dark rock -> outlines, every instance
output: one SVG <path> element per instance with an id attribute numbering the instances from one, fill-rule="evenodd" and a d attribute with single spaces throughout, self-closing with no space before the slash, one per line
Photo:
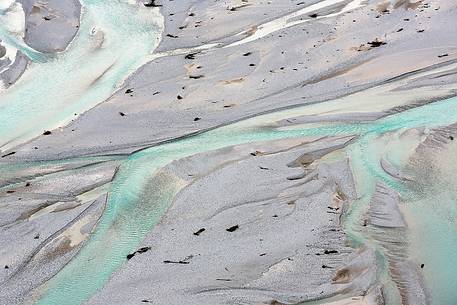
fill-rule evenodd
<path id="1" fill-rule="evenodd" d="M 336 250 L 326 250 L 325 249 L 324 254 L 336 254 L 339 252 Z"/>
<path id="2" fill-rule="evenodd" d="M 388 44 L 378 39 L 374 39 L 376 40 L 366 43 L 369 45 L 373 48 L 383 46 L 381 45 L 385 45 Z"/>
<path id="3" fill-rule="evenodd" d="M 125 94 L 129 94 L 133 93 L 133 88 L 130 88 L 126 90 L 125 93 Z"/>
<path id="4" fill-rule="evenodd" d="M 331 267 L 326 265 L 322 265 L 322 268 L 325 268 L 323 269 L 328 268 L 333 268 Z"/>
<path id="5" fill-rule="evenodd" d="M 144 6 L 147 7 L 161 7 L 162 5 L 157 4 L 156 5 L 155 0 L 151 0 L 147 3 L 144 3 Z"/>
<path id="6" fill-rule="evenodd" d="M 140 248 L 134 252 L 127 255 L 127 260 L 129 260 L 135 256 L 137 254 L 141 254 L 146 252 L 152 249 L 150 248 L 152 247 L 143 247 L 141 248 Z"/>
<path id="7" fill-rule="evenodd" d="M 308 16 L 312 18 L 317 18 L 318 16 L 318 14 L 316 13 L 312 14 Z"/>
<path id="8" fill-rule="evenodd" d="M 13 151 L 13 152 L 8 153 L 4 155 L 2 155 L 2 158 L 4 158 L 8 156 L 14 155 L 16 152 Z"/>
<path id="9" fill-rule="evenodd" d="M 192 75 L 189 75 L 189 78 L 192 79 L 199 79 L 204 77 L 204 75 L 194 75 L 196 76 Z"/>
<path id="10" fill-rule="evenodd" d="M 191 60 L 195 59 L 196 54 L 199 54 L 197 53 L 191 53 L 186 55 L 185 54 L 185 59 L 191 59 Z"/>
<path id="11" fill-rule="evenodd" d="M 193 235 L 198 236 L 206 230 L 205 228 L 202 228 L 197 231 L 193 233 Z"/>
<path id="12" fill-rule="evenodd" d="M 198 121 L 202 119 L 200 117 L 196 117 L 195 116 L 194 121 Z"/>
<path id="13" fill-rule="evenodd" d="M 121 112 L 119 112 L 120 117 L 121 116 L 125 116 L 125 113 Z"/>
<path id="14" fill-rule="evenodd" d="M 231 232 L 233 232 L 237 230 L 238 228 L 239 230 L 239 226 L 238 225 L 234 225 L 234 226 L 227 228 L 226 231 Z"/>
<path id="15" fill-rule="evenodd" d="M 45 131 L 44 130 L 43 135 L 51 135 L 52 132 L 50 131 Z"/>
<path id="16" fill-rule="evenodd" d="M 181 260 L 182 261 L 174 261 L 168 260 L 164 260 L 163 263 L 168 264 L 190 264 L 190 262 Z"/>
<path id="17" fill-rule="evenodd" d="M 142 254 L 140 253 L 144 253 L 152 249 L 150 248 L 152 247 L 143 247 L 139 249 L 135 252 Z"/>

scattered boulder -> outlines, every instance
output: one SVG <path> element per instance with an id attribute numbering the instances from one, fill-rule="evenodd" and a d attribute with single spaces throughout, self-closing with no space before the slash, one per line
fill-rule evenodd
<path id="1" fill-rule="evenodd" d="M 190 53 L 184 56 L 186 57 L 183 58 L 187 59 L 191 59 L 191 60 L 195 59 L 195 57 L 197 53 Z"/>
<path id="2" fill-rule="evenodd" d="M 227 228 L 226 231 L 231 232 L 233 232 L 237 230 L 238 228 L 239 230 L 239 226 L 238 225 L 234 225 L 234 226 Z"/>
<path id="3" fill-rule="evenodd" d="M 197 231 L 193 233 L 193 235 L 198 236 L 206 230 L 205 228 L 202 228 Z"/>
<path id="4" fill-rule="evenodd" d="M 374 48 L 379 47 L 383 45 L 386 45 L 387 43 L 382 41 L 377 38 L 376 39 L 370 42 L 368 42 L 366 43 L 372 47 L 370 48 Z"/>
<path id="5" fill-rule="evenodd" d="M 155 0 L 150 0 L 149 2 L 145 3 L 144 4 L 145 7 L 160 7 L 163 5 L 157 4 L 156 5 Z"/>
<path id="6" fill-rule="evenodd" d="M 199 79 L 204 77 L 204 75 L 189 75 L 189 78 L 192 79 Z"/>
<path id="7" fill-rule="evenodd" d="M 175 261 L 171 260 L 164 260 L 163 263 L 168 264 L 190 264 L 189 260 L 194 256 L 192 255 L 190 255 L 188 256 L 182 260 Z"/>
<path id="8" fill-rule="evenodd" d="M 139 249 L 136 251 L 136 252 L 140 254 L 143 253 L 147 252 L 147 251 L 151 250 L 151 247 L 143 247 Z"/>
<path id="9" fill-rule="evenodd" d="M 140 248 L 134 252 L 129 254 L 126 256 L 127 260 L 129 260 L 135 256 L 137 254 L 141 254 L 146 252 L 152 249 L 150 248 L 152 247 L 144 247 Z"/>
<path id="10" fill-rule="evenodd" d="M 2 158 L 4 158 L 8 156 L 14 155 L 16 152 L 14 151 L 9 153 L 8 153 L 4 155 L 2 155 Z"/>
<path id="11" fill-rule="evenodd" d="M 339 252 L 336 250 L 326 250 L 325 249 L 324 254 L 336 254 Z"/>

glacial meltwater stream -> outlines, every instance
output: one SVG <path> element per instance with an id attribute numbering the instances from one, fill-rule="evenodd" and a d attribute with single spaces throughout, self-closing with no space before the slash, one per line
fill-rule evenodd
<path id="1" fill-rule="evenodd" d="M 276 121 L 307 113 L 307 107 L 303 107 L 258 117 L 223 127 L 198 135 L 147 149 L 134 154 L 124 161 L 113 184 L 106 210 L 96 230 L 79 254 L 58 274 L 48 284 L 45 293 L 38 304 L 61 304 L 65 299 L 65 304 L 80 304 L 96 291 L 125 260 L 125 256 L 137 246 L 163 214 L 180 188 L 178 182 L 171 179 L 154 179 L 157 170 L 174 160 L 202 152 L 238 144 L 296 137 L 342 135 L 358 135 L 359 139 L 345 150 L 351 160 L 361 199 L 353 204 L 346 218 L 345 227 L 348 234 L 358 242 L 365 243 L 365 237 L 356 230 L 359 218 L 373 192 L 376 181 L 383 181 L 401 193 L 405 199 L 414 200 L 416 196 L 404 183 L 391 177 L 384 172 L 379 163 L 380 152 L 374 140 L 388 134 L 413 128 L 442 126 L 457 122 L 457 98 L 452 98 L 395 114 L 370 123 L 326 124 L 309 126 L 305 125 L 278 128 L 273 126 Z M 426 282 L 433 287 L 447 292 L 436 294 L 432 288 L 433 304 L 451 304 L 457 297 L 457 286 L 452 272 L 447 271 L 448 267 L 440 263 L 441 259 L 453 260 L 451 253 L 457 250 L 457 242 L 454 238 L 457 228 L 439 218 L 433 218 L 435 229 L 428 232 L 426 240 L 434 244 L 446 243 L 437 252 L 423 253 L 433 272 L 433 282 Z M 418 217 L 414 222 L 425 225 L 431 220 L 426 217 L 435 206 L 424 204 L 416 206 L 411 202 L 406 208 L 411 208 Z M 450 201 L 442 207 L 449 208 L 454 202 Z M 457 214 L 456 209 L 451 207 L 449 213 Z"/>
<path id="2" fill-rule="evenodd" d="M 455 222 L 457 218 L 456 191 L 449 185 L 437 195 L 436 188 L 418 190 L 402 180 L 396 179 L 385 173 L 380 164 L 382 154 L 382 139 L 388 135 L 394 135 L 416 128 L 430 128 L 457 123 L 457 98 L 451 98 L 390 115 L 372 122 L 305 124 L 280 127 L 274 122 L 309 113 L 309 107 L 305 106 L 260 116 L 146 149 L 133 154 L 124 160 L 112 184 L 106 209 L 96 229 L 79 253 L 55 276 L 46 284 L 37 303 L 41 305 L 82 304 L 92 296 L 126 260 L 126 255 L 135 249 L 164 213 L 181 187 L 175 178 L 156 175 L 159 169 L 172 161 L 195 154 L 234 145 L 279 139 L 318 136 L 356 135 L 358 140 L 343 150 L 350 159 L 360 199 L 352 204 L 344 220 L 345 231 L 356 243 L 377 245 L 360 231 L 358 225 L 374 190 L 376 182 L 381 181 L 400 193 L 404 204 L 403 211 L 415 222 L 410 231 L 411 245 L 409 250 L 417 261 L 427 261 L 427 267 L 423 273 L 434 305 L 453 304 L 457 298 L 457 283 L 453 267 L 457 266 L 457 227 Z M 135 1 L 107 1 L 83 0 L 83 12 L 80 31 L 66 51 L 53 57 L 47 55 L 45 62 L 33 63 L 17 84 L 0 94 L 0 145 L 2 150 L 38 135 L 44 130 L 67 123 L 74 115 L 89 109 L 110 96 L 120 83 L 143 63 L 158 43 L 163 21 L 157 11 L 138 6 Z M 0 23 L 0 38 L 25 53 L 32 61 L 38 61 L 37 55 L 23 46 L 13 37 L 8 37 L 8 32 Z M 389 162 L 400 167 L 406 165 L 399 152 L 402 148 L 402 142 L 391 151 Z M 393 291 L 390 299 L 399 299 Z"/>
<path id="3" fill-rule="evenodd" d="M 83 7 L 79 31 L 67 50 L 54 56 L 32 51 L 18 40 L 17 33 L 8 32 L 8 24 L 0 23 L 0 39 L 25 53 L 32 62 L 18 82 L 7 90 L 0 93 L 0 150 L 5 150 L 39 135 L 45 130 L 51 130 L 68 123 L 78 115 L 110 97 L 128 76 L 144 64 L 159 43 L 163 26 L 163 18 L 157 9 L 152 9 L 134 1 L 115 1 L 81 0 Z"/>

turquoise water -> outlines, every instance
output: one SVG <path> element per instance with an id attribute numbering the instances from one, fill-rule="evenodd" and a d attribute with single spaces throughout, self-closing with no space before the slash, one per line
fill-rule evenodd
<path id="1" fill-rule="evenodd" d="M 14 34 L 8 33 L 0 24 L 0 39 L 9 42 L 32 58 L 32 64 L 16 84 L 0 94 L 0 150 L 4 150 L 39 135 L 44 131 L 63 125 L 97 104 L 109 98 L 128 76 L 142 65 L 158 44 L 163 26 L 163 19 L 157 10 L 144 7 L 141 3 L 129 4 L 127 0 L 121 1 L 81 0 L 84 7 L 79 32 L 66 51 L 53 56 L 45 56 L 32 50 L 18 42 Z"/>
<path id="2" fill-rule="evenodd" d="M 351 124 L 330 124 L 309 128 L 305 125 L 284 129 L 270 127 L 272 122 L 268 120 L 268 115 L 223 127 L 189 138 L 147 149 L 134 154 L 123 163 L 111 189 L 107 209 L 97 229 L 87 244 L 75 258 L 55 277 L 48 284 L 44 294 L 38 304 L 79 304 L 93 294 L 125 260 L 125 256 L 133 251 L 162 215 L 171 202 L 174 195 L 181 187 L 175 177 L 168 177 L 158 173 L 158 169 L 174 160 L 202 152 L 233 145 L 278 139 L 322 135 L 334 135 L 355 134 L 359 135 L 359 140 L 346 149 L 352 160 L 353 166 L 356 170 L 356 177 L 362 177 L 364 181 L 357 183 L 361 199 L 353 205 L 347 217 L 346 229 L 357 240 L 364 242 L 365 238 L 351 226 L 359 219 L 364 207 L 368 203 L 377 180 L 381 180 L 403 193 L 408 191 L 404 185 L 385 174 L 379 164 L 379 148 L 374 144 L 374 139 L 387 133 L 406 129 L 426 126 L 431 127 L 457 122 L 457 99 L 453 98 L 390 116 L 368 124 L 359 123 Z M 296 109 L 297 114 L 305 112 L 306 107 Z M 452 292 L 452 297 L 457 298 L 457 292 Z M 433 253 L 434 257 L 439 257 L 440 253 Z M 424 205 L 424 214 L 429 207 Z M 282 113 L 276 113 L 275 117 L 280 117 Z M 434 304 L 448 304 L 435 301 Z M 439 295 L 433 300 L 441 300 Z M 451 245 L 457 247 L 457 241 Z"/>
<path id="3" fill-rule="evenodd" d="M 418 264 L 425 261 L 424 276 L 435 305 L 452 305 L 457 298 L 457 284 L 454 273 L 457 262 L 457 228 L 455 224 L 457 217 L 456 192 L 451 185 L 442 185 L 440 192 L 435 188 L 418 190 L 391 177 L 382 170 L 379 161 L 385 152 L 383 138 L 412 128 L 448 125 L 457 122 L 457 98 L 452 98 L 423 106 L 367 123 L 350 123 L 301 125 L 279 128 L 275 127 L 274 121 L 307 114 L 308 108 L 303 107 L 261 116 L 223 127 L 195 136 L 154 147 L 138 152 L 125 159 L 111 186 L 107 208 L 95 231 L 77 256 L 46 284 L 37 303 L 42 305 L 81 304 L 97 291 L 124 262 L 127 254 L 133 251 L 165 212 L 175 195 L 182 186 L 182 181 L 159 170 L 164 166 L 174 160 L 198 153 L 234 145 L 279 139 L 315 136 L 358 135 L 357 141 L 344 150 L 351 160 L 360 199 L 353 203 L 345 219 L 345 230 L 356 243 L 368 244 L 376 248 L 381 262 L 386 264 L 381 249 L 358 229 L 358 224 L 369 202 L 377 181 L 382 181 L 399 192 L 406 203 L 405 209 L 414 221 L 411 237 L 411 251 Z M 84 11 L 79 32 L 67 50 L 54 56 L 44 55 L 26 46 L 0 24 L 0 39 L 26 53 L 33 63 L 17 84 L 0 94 L 0 149 L 6 149 L 40 134 L 45 130 L 67 123 L 71 119 L 109 97 L 119 86 L 126 77 L 140 66 L 156 47 L 162 28 L 163 18 L 154 10 L 122 1 L 83 0 Z M 398 149 L 389 156 L 395 166 L 402 165 Z M 380 280 L 391 286 L 386 269 L 380 275 Z M 391 297 L 399 299 L 393 292 Z"/>

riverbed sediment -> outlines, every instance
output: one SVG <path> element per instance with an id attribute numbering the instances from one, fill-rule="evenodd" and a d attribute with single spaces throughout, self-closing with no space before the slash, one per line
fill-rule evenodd
<path id="1" fill-rule="evenodd" d="M 74 304 L 133 304 L 137 303 L 188 304 L 445 304 L 454 297 L 446 268 L 439 261 L 455 247 L 450 238 L 453 231 L 443 224 L 426 231 L 427 213 L 437 223 L 452 223 L 453 178 L 445 183 L 454 148 L 454 98 L 456 94 L 457 36 L 447 29 L 455 26 L 455 4 L 447 0 L 419 1 L 262 1 L 252 0 L 216 2 L 158 1 L 147 7 L 140 1 L 120 1 L 118 13 L 140 12 L 136 17 L 143 30 L 129 23 L 128 15 L 106 17 L 106 23 L 84 17 L 85 3 L 50 1 L 44 6 L 23 0 L 27 30 L 23 42 L 40 53 L 58 57 L 50 71 L 40 59 L 28 73 L 22 74 L 27 55 L 16 55 L 17 63 L 1 74 L 11 87 L 0 93 L 0 106 L 5 117 L 4 129 L 13 131 L 0 136 L 0 230 L 1 254 L 0 291 L 9 304 L 61 304 L 65 298 Z M 58 70 L 60 64 L 65 65 L 55 86 L 41 85 L 34 91 L 39 74 Z M 124 25 L 137 30 L 131 41 L 124 36 L 111 45 L 111 25 Z M 79 43 L 90 50 L 82 55 L 101 59 L 86 67 L 71 47 Z M 435 253 L 420 243 L 422 233 L 442 251 Z M 430 209 L 434 193 L 447 204 Z M 163 20 L 151 26 L 150 17 L 160 11 Z M 159 38 L 149 35 L 152 30 L 161 29 Z M 120 66 L 135 53 L 139 58 Z M 26 109 L 40 103 L 34 114 Z"/>

